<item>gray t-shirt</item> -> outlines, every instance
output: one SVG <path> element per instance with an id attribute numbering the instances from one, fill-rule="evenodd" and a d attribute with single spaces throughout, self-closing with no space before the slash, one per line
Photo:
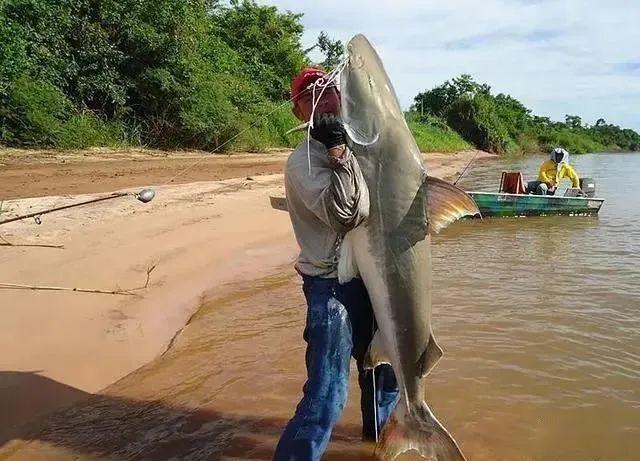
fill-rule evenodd
<path id="1" fill-rule="evenodd" d="M 351 152 L 347 152 L 340 164 L 335 168 L 331 168 L 325 146 L 314 139 L 309 140 L 311 168 L 309 172 L 309 159 L 307 153 L 307 141 L 305 138 L 289 157 L 285 171 L 285 185 L 288 209 L 296 238 L 301 250 L 296 266 L 297 271 L 308 276 L 337 277 L 337 265 L 340 243 L 344 234 L 359 225 L 369 216 L 369 198 L 368 189 L 356 158 Z"/>

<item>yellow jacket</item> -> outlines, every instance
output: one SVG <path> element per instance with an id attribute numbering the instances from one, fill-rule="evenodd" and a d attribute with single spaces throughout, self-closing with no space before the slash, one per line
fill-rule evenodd
<path id="1" fill-rule="evenodd" d="M 573 168 L 567 163 L 562 163 L 558 166 L 555 162 L 549 159 L 544 162 L 540 167 L 538 179 L 539 181 L 552 184 L 553 186 L 557 186 L 559 181 L 564 178 L 569 178 L 572 182 L 572 188 L 579 188 L 579 177 Z"/>

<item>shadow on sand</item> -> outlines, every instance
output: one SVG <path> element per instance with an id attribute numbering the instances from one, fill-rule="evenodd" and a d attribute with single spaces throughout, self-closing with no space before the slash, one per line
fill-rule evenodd
<path id="1" fill-rule="evenodd" d="M 0 459 L 4 459 L 2 446 L 9 447 L 12 455 L 26 454 L 21 459 L 27 459 L 36 452 L 39 459 L 100 458 L 114 460 L 136 459 L 145 460 L 189 459 L 198 460 L 237 459 L 269 460 L 286 421 L 281 419 L 229 414 L 206 408 L 197 409 L 172 406 L 162 401 L 141 401 L 104 394 L 92 395 L 34 373 L 2 371 L 0 375 L 0 428 Z M 340 425 L 333 434 L 332 441 L 347 448 L 336 454 L 329 453 L 324 459 L 334 461 L 354 459 L 349 453 L 349 446 L 359 445 L 359 427 Z M 21 424 L 55 408 L 55 402 L 64 401 L 72 405 L 41 417 L 36 423 Z"/>

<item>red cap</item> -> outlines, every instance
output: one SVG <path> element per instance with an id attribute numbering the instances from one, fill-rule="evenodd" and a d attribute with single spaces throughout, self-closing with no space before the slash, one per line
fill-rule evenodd
<path id="1" fill-rule="evenodd" d="M 324 77 L 327 73 L 320 69 L 312 67 L 307 67 L 300 72 L 292 81 L 291 86 L 291 91 L 292 97 L 294 102 L 298 100 L 302 92 L 313 83 L 320 78 Z"/>

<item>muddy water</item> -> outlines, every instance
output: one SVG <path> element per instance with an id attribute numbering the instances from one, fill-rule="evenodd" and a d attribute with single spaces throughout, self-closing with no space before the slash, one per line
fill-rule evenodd
<path id="1" fill-rule="evenodd" d="M 434 319 L 436 335 L 447 353 L 432 375 L 429 399 L 437 415 L 458 438 L 470 460 L 640 460 L 640 311 L 640 195 L 635 182 L 640 172 L 640 156 L 614 154 L 574 158 L 577 171 L 598 178 L 599 194 L 607 199 L 599 217 L 500 219 L 458 223 L 434 239 Z M 36 441 L 19 452 L 15 459 L 269 459 L 282 428 L 298 400 L 303 379 L 303 344 L 301 337 L 305 309 L 298 280 L 288 267 L 281 274 L 231 289 L 229 294 L 204 305 L 166 355 L 108 389 L 106 394 L 49 419 L 28 438 Z M 358 393 L 352 381 L 350 402 L 333 438 L 326 460 L 368 460 L 373 447 L 359 442 Z M 520 169 L 532 174 L 542 158 L 481 163 L 460 183 L 467 188 L 495 190 L 501 169 Z"/>

